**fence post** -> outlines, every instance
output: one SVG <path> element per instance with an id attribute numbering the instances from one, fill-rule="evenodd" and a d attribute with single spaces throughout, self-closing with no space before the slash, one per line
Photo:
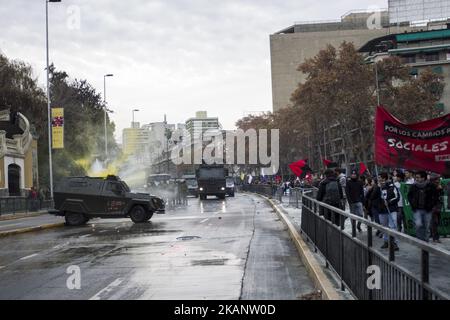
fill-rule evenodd
<path id="1" fill-rule="evenodd" d="M 367 243 L 368 251 L 367 249 L 368 259 L 368 266 L 371 266 L 372 264 L 372 254 L 370 248 L 372 248 L 373 244 L 373 238 L 372 227 L 368 225 L 367 228 Z M 368 300 L 373 300 L 373 289 L 368 289 Z"/>
<path id="2" fill-rule="evenodd" d="M 429 298 L 428 290 L 426 289 L 424 284 L 428 284 L 429 282 L 429 252 L 423 249 L 421 251 L 422 255 L 421 256 L 421 270 L 422 290 L 422 299 L 424 300 L 428 300 Z"/>
<path id="3" fill-rule="evenodd" d="M 345 227 L 345 221 L 344 216 L 343 216 L 339 213 L 338 213 L 340 217 L 339 221 L 340 223 L 339 237 L 340 245 L 340 274 L 341 286 L 341 290 L 344 291 L 345 289 L 344 280 L 343 282 L 344 274 L 344 249 L 343 238 L 343 234 Z"/>
<path id="4" fill-rule="evenodd" d="M 395 261 L 395 253 L 394 248 L 395 240 L 393 236 L 389 236 L 389 261 L 391 262 Z"/>

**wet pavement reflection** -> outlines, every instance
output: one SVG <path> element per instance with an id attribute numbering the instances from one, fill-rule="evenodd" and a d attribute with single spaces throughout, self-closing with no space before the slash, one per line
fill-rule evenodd
<path id="1" fill-rule="evenodd" d="M 225 200 L 189 198 L 189 206 L 176 208 L 163 215 L 154 215 L 150 223 L 134 224 L 128 219 L 105 220 L 94 219 L 86 226 L 71 228 L 67 227 L 1 239 L 0 266 L 0 299 L 235 299 L 244 298 L 269 299 L 273 298 L 296 299 L 300 294 L 312 291 L 313 286 L 288 236 L 270 208 L 254 196 L 239 195 Z M 80 267 L 81 287 L 78 291 L 67 289 L 68 266 Z"/>

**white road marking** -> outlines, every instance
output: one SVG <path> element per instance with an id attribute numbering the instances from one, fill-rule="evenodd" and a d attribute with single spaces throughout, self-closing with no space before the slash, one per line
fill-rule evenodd
<path id="1" fill-rule="evenodd" d="M 34 254 L 18 259 L 21 260 L 26 260 L 32 258 L 36 256 L 38 256 L 37 252 L 36 254 Z"/>
<path id="2" fill-rule="evenodd" d="M 64 247 L 70 244 L 70 242 L 65 242 L 65 243 L 54 246 L 53 249 L 59 249 Z"/>
<path id="3" fill-rule="evenodd" d="M 209 220 L 209 218 L 203 220 L 199 223 L 203 223 Z"/>
<path id="4" fill-rule="evenodd" d="M 108 231 L 109 230 L 103 230 L 98 233 L 104 233 Z"/>
<path id="5" fill-rule="evenodd" d="M 100 291 L 95 295 L 88 300 L 101 300 L 101 295 L 105 293 L 109 292 L 114 288 L 120 285 L 123 281 L 123 279 L 122 278 L 118 278 L 106 287 Z"/>
<path id="6" fill-rule="evenodd" d="M 79 237 L 82 238 L 86 238 L 90 236 L 91 236 L 91 234 L 87 234 Z"/>

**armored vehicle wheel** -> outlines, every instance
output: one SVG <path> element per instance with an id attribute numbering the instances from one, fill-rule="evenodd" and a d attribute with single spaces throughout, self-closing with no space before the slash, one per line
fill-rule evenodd
<path id="1" fill-rule="evenodd" d="M 153 216 L 153 212 L 150 211 L 146 213 L 146 215 L 145 222 L 149 221 L 152 217 Z"/>
<path id="2" fill-rule="evenodd" d="M 138 205 L 138 206 L 133 207 L 133 208 L 130 213 L 130 217 L 133 222 L 136 223 L 141 223 L 145 222 L 149 220 L 151 216 L 149 217 L 148 213 L 146 211 L 143 207 Z"/>
<path id="3" fill-rule="evenodd" d="M 85 224 L 88 220 L 82 213 L 70 212 L 66 212 L 65 215 L 65 219 L 66 225 L 71 226 L 77 226 Z"/>

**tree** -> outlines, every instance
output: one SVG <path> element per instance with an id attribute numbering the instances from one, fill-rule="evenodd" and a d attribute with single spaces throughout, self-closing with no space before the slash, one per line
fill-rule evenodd
<path id="1" fill-rule="evenodd" d="M 66 72 L 56 70 L 52 64 L 50 68 L 51 82 L 51 97 L 52 107 L 63 107 L 65 114 L 65 149 L 53 151 L 53 164 L 55 182 L 62 177 L 72 175 L 87 175 L 86 168 L 79 164 L 79 160 L 86 160 L 87 164 L 95 157 L 103 156 L 104 146 L 104 107 L 101 95 L 85 80 L 71 80 Z M 0 107 L 23 113 L 35 128 L 39 138 L 38 143 L 38 154 L 40 185 L 49 185 L 48 156 L 48 128 L 47 101 L 45 93 L 37 84 L 37 79 L 33 78 L 31 67 L 24 62 L 10 61 L 0 54 Z M 115 126 L 107 117 L 108 149 L 117 153 L 117 146 L 114 139 Z"/>
<path id="2" fill-rule="evenodd" d="M 322 158 L 328 158 L 347 166 L 361 162 L 368 163 L 373 162 L 374 117 L 377 101 L 376 97 L 377 85 L 375 76 L 377 71 L 381 103 L 395 116 L 405 123 L 411 123 L 440 116 L 440 112 L 435 106 L 441 98 L 445 84 L 442 77 L 426 69 L 417 77 L 412 76 L 408 67 L 402 64 L 398 57 L 390 57 L 371 65 L 366 63 L 363 57 L 351 43 L 343 42 L 337 49 L 329 45 L 314 57 L 306 60 L 298 67 L 298 71 L 306 74 L 306 82 L 300 83 L 292 94 L 291 99 L 293 106 L 274 113 L 258 117 L 246 117 L 237 122 L 237 127 L 243 129 L 280 128 L 280 166 L 286 170 L 287 164 L 302 158 L 309 158 L 309 166 L 317 170 L 322 168 Z"/>

